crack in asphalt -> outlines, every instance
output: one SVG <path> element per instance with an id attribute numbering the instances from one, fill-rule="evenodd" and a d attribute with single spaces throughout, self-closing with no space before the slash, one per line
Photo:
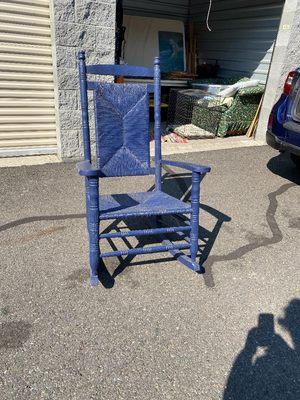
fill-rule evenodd
<path id="1" fill-rule="evenodd" d="M 277 197 L 281 195 L 291 188 L 297 186 L 295 183 L 289 183 L 283 185 L 275 191 L 268 194 L 269 204 L 266 214 L 266 220 L 272 234 L 272 237 L 259 237 L 255 241 L 240 247 L 225 255 L 215 255 L 209 256 L 211 248 L 206 252 L 206 257 L 203 252 L 201 257 L 200 255 L 200 260 L 203 264 L 205 268 L 205 274 L 203 274 L 205 285 L 211 288 L 215 287 L 215 283 L 212 270 L 213 265 L 218 262 L 227 261 L 233 261 L 238 259 L 250 252 L 259 248 L 278 243 L 282 240 L 283 236 L 282 232 L 276 220 L 275 216 L 278 206 Z M 72 219 L 78 219 L 85 218 L 86 214 L 84 212 L 79 214 L 51 215 L 36 216 L 24 218 L 0 226 L 0 232 L 22 225 L 34 222 L 49 221 L 56 221 Z M 180 189 L 182 190 L 184 186 L 180 185 Z M 184 192 L 186 194 L 186 186 Z"/>
<path id="2" fill-rule="evenodd" d="M 256 240 L 248 244 L 242 246 L 225 255 L 217 255 L 209 256 L 204 263 L 205 271 L 207 272 L 203 275 L 205 282 L 206 286 L 213 288 L 215 284 L 212 271 L 212 267 L 215 263 L 225 261 L 232 261 L 242 257 L 250 252 L 259 248 L 278 243 L 283 239 L 283 235 L 275 217 L 278 206 L 278 202 L 277 198 L 291 188 L 297 186 L 297 185 L 293 183 L 289 183 L 283 185 L 275 191 L 268 194 L 269 204 L 268 208 L 266 212 L 266 220 L 269 227 L 271 231 L 272 235 L 271 237 L 260 237 Z"/>
<path id="3" fill-rule="evenodd" d="M 0 227 L 0 232 L 2 232 L 18 226 L 34 222 L 49 221 L 56 221 L 72 219 L 81 219 L 86 217 L 86 214 L 80 213 L 82 214 L 76 214 L 54 215 L 47 215 L 28 217 L 13 221 L 10 222 L 1 226 Z"/>
<path id="4" fill-rule="evenodd" d="M 209 255 L 224 221 L 227 219 L 219 220 L 219 218 L 213 231 L 216 231 L 216 234 L 211 234 L 212 239 L 209 239 L 204 248 L 200 257 L 199 263 L 203 265 L 205 269 L 205 273 L 203 275 L 205 285 L 210 288 L 216 287 L 213 275 L 212 267 L 215 263 L 225 261 L 234 261 L 259 248 L 278 243 L 283 239 L 283 235 L 276 220 L 275 216 L 278 206 L 277 196 L 280 196 L 292 187 L 299 186 L 295 183 L 288 183 L 282 185 L 276 190 L 268 194 L 269 204 L 266 213 L 266 221 L 271 231 L 272 235 L 271 237 L 260 236 L 250 243 L 242 246 L 225 255 L 215 255 L 209 256 Z M 186 201 L 189 196 L 190 187 L 184 180 L 179 182 L 179 179 L 176 183 Z M 209 207 L 203 204 L 200 204 L 200 208 L 208 212 L 213 215 Z M 172 169 L 163 167 L 170 174 L 177 174 Z M 225 215 L 214 209 L 214 213 L 217 218 L 217 213 L 223 216 Z M 200 233 L 202 228 L 200 225 Z"/>

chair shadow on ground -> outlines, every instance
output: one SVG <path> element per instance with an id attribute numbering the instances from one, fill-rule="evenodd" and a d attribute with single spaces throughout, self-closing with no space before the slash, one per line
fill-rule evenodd
<path id="1" fill-rule="evenodd" d="M 227 381 L 223 396 L 223 400 L 295 400 L 300 398 L 300 299 L 294 298 L 285 309 L 283 318 L 278 318 L 278 324 L 289 336 L 291 340 L 291 346 L 281 336 L 274 331 L 274 314 L 260 314 L 258 320 L 257 326 L 251 329 L 248 334 L 244 347 L 235 360 Z"/>
<path id="2" fill-rule="evenodd" d="M 218 236 L 224 222 L 228 222 L 232 219 L 223 213 L 205 204 L 200 204 L 200 224 L 201 222 L 201 213 L 206 212 L 214 219 L 214 228 L 210 231 L 202 226 L 199 227 L 199 262 L 202 266 L 208 257 Z M 133 266 L 149 264 L 154 264 L 162 262 L 174 261 L 174 257 L 170 255 L 170 257 L 161 257 L 158 253 L 154 259 L 140 260 L 134 261 L 135 255 L 122 256 L 118 257 L 118 264 L 114 263 L 110 263 L 107 259 L 101 262 L 101 267 L 99 271 L 99 279 L 106 288 L 111 288 L 114 284 L 114 279 L 123 272 L 129 265 Z M 174 173 L 171 169 L 165 168 L 167 172 L 163 178 L 163 191 L 172 196 L 185 201 L 189 201 L 191 189 L 191 175 Z M 132 218 L 125 221 L 121 219 L 115 220 L 104 229 L 103 234 L 113 230 L 119 232 L 125 229 L 134 230 L 148 228 L 153 226 L 153 224 L 149 226 L 149 219 L 145 218 Z M 132 242 L 126 238 L 122 238 L 123 244 L 122 248 L 126 248 L 130 249 L 156 243 L 161 239 L 157 236 L 152 236 L 142 236 L 137 238 L 138 244 L 133 246 Z M 182 225 L 190 219 L 179 214 L 178 216 L 163 216 L 160 220 L 160 224 L 169 226 Z M 120 249 L 113 240 L 108 240 L 110 247 L 115 251 Z M 166 238 L 175 241 L 181 238 L 177 234 L 170 234 Z M 151 187 L 148 191 L 152 191 L 155 187 Z"/>

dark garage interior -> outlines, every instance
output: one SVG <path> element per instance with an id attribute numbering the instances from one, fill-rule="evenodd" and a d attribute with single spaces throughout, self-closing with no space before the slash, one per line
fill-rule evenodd
<path id="1" fill-rule="evenodd" d="M 161 59 L 162 81 L 162 114 L 167 127 L 180 126 L 182 136 L 188 139 L 216 136 L 246 135 L 250 138 L 254 136 L 260 109 L 281 17 L 284 0 L 176 0 L 172 2 L 161 0 L 148 1 L 124 0 L 117 2 L 116 62 L 137 65 L 151 66 L 155 56 L 159 55 Z M 235 91 L 228 95 L 231 85 L 236 85 Z M 227 95 L 223 97 L 223 90 L 227 90 Z"/>

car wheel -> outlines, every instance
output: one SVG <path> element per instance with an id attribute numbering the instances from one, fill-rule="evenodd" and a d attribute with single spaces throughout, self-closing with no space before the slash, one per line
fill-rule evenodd
<path id="1" fill-rule="evenodd" d="M 298 156 L 294 154 L 291 153 L 290 155 L 291 159 L 296 166 L 300 168 L 300 156 Z"/>

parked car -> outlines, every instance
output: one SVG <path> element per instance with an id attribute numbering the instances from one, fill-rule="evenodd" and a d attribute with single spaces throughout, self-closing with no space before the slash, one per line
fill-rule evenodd
<path id="1" fill-rule="evenodd" d="M 290 72 L 288 75 L 283 88 L 283 92 L 278 101 L 274 106 L 270 114 L 267 132 L 267 143 L 272 147 L 282 152 L 286 152 L 290 153 L 291 159 L 296 165 L 300 167 L 300 68 Z"/>

